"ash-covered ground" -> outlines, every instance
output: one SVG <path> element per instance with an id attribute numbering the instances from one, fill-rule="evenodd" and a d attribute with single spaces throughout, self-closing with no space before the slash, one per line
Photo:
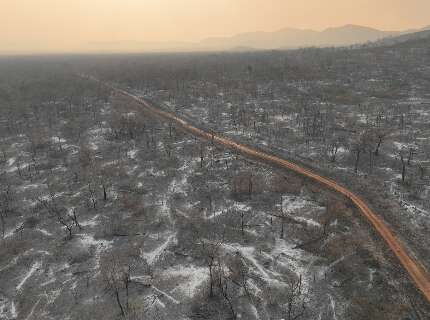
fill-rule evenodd
<path id="1" fill-rule="evenodd" d="M 141 111 L 141 107 L 93 82 L 74 76 L 77 70 L 111 81 L 209 129 L 300 162 L 334 178 L 360 193 L 385 220 L 424 264 L 428 264 L 428 124 L 428 61 L 420 56 L 418 45 L 411 48 L 321 49 L 302 51 L 220 55 L 63 58 L 48 62 L 45 58 L 23 58 L 17 62 L 3 60 L 0 79 L 0 239 L 0 319 L 403 319 L 424 319 L 430 316 L 429 306 L 388 248 L 349 201 L 292 172 L 269 167 L 200 140 Z M 365 59 L 370 49 L 378 59 L 371 63 Z M 391 72 L 402 71 L 402 81 L 396 82 Z M 396 52 L 408 53 L 401 64 Z"/>

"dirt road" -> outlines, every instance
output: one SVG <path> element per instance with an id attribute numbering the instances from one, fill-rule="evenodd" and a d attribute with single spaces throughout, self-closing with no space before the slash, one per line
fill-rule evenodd
<path id="1" fill-rule="evenodd" d="M 132 94 L 124 90 L 120 89 L 104 84 L 116 92 L 120 94 L 128 97 L 136 102 L 148 111 L 158 116 L 179 126 L 186 131 L 201 138 L 236 151 L 245 156 L 251 157 L 269 164 L 295 171 L 295 172 L 315 180 L 324 185 L 342 194 L 348 198 L 359 208 L 361 212 L 385 241 L 397 257 L 416 285 L 421 291 L 430 304 L 430 276 L 421 263 L 408 253 L 405 247 L 378 215 L 370 209 L 368 205 L 359 196 L 332 180 L 284 159 L 274 156 L 245 145 L 235 142 L 216 133 L 208 132 L 194 126 L 185 120 L 178 117 L 172 113 L 165 111 L 153 106 L 151 103 Z M 92 78 L 93 80 L 98 81 L 97 79 Z"/>

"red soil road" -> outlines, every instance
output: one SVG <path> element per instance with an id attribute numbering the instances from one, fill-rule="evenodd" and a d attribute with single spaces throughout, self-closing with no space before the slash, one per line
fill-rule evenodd
<path id="1" fill-rule="evenodd" d="M 312 179 L 332 189 L 348 198 L 359 208 L 361 212 L 385 241 L 408 273 L 418 288 L 423 294 L 430 304 L 430 277 L 424 266 L 406 251 L 405 247 L 402 243 L 393 233 L 381 218 L 374 212 L 369 207 L 360 197 L 331 179 L 322 176 L 287 160 L 266 153 L 253 148 L 233 141 L 218 134 L 205 131 L 196 127 L 184 120 L 171 113 L 159 109 L 153 106 L 148 102 L 124 90 L 104 84 L 114 91 L 130 98 L 139 104 L 147 110 L 165 120 L 171 121 L 186 131 L 203 139 L 212 141 L 215 143 L 236 151 L 246 156 L 263 161 L 269 164 L 288 169 Z"/>

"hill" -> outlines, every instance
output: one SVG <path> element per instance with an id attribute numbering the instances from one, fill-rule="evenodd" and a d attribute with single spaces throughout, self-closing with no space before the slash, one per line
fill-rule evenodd
<path id="1" fill-rule="evenodd" d="M 205 48 L 215 48 L 228 49 L 239 46 L 244 47 L 250 47 L 258 49 L 295 48 L 310 46 L 341 46 L 369 42 L 392 36 L 397 36 L 403 34 L 403 32 L 397 31 L 383 31 L 367 27 L 354 25 L 344 25 L 346 26 L 325 29 L 324 31 L 304 30 L 300 29 L 288 28 L 273 32 L 256 32 L 239 34 L 231 37 L 227 37 L 209 38 L 201 42 L 199 45 Z"/>

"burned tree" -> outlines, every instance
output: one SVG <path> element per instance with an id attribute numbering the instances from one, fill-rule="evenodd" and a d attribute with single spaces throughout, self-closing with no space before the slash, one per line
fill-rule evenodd
<path id="1" fill-rule="evenodd" d="M 414 156 L 416 155 L 416 149 L 411 146 L 407 148 L 405 147 L 401 148 L 398 153 L 399 154 L 399 158 L 401 165 L 401 178 L 403 183 L 405 182 L 406 178 L 407 171 L 407 167 L 410 166 Z"/>
<path id="2" fill-rule="evenodd" d="M 214 297 L 214 288 L 216 283 L 215 270 L 217 260 L 221 250 L 222 242 L 220 241 L 213 243 L 208 242 L 202 239 L 201 244 L 201 249 L 202 255 L 205 261 L 205 263 L 208 269 L 209 275 L 209 297 Z"/>
<path id="3" fill-rule="evenodd" d="M 130 285 L 132 281 L 132 274 L 139 266 L 140 261 L 139 250 L 133 246 L 126 245 L 126 247 L 118 249 L 108 253 L 101 258 L 101 272 L 106 292 L 112 295 L 119 310 L 119 312 L 122 318 L 127 319 L 129 315 L 134 311 L 130 302 L 131 297 L 130 294 Z"/>
<path id="4" fill-rule="evenodd" d="M 283 306 L 285 318 L 289 320 L 295 320 L 303 318 L 305 316 L 308 306 L 308 294 L 304 291 L 302 281 L 302 277 L 300 274 L 297 279 L 291 279 L 289 282 L 288 288 L 286 292 L 286 302 Z"/>

